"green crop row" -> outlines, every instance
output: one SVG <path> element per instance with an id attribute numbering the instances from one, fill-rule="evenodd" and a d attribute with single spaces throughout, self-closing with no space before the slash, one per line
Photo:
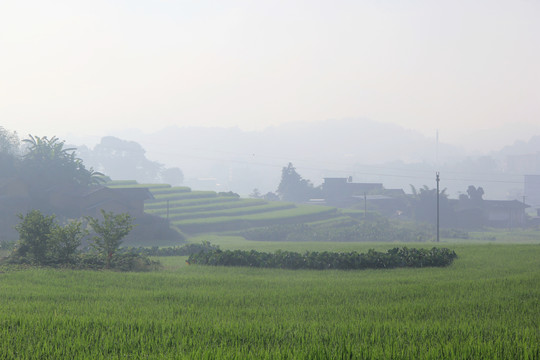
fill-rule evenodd
<path id="1" fill-rule="evenodd" d="M 249 206 L 245 206 L 233 208 L 228 208 L 220 210 L 210 211 L 171 214 L 169 217 L 171 221 L 175 221 L 193 219 L 199 219 L 226 216 L 238 216 L 259 214 L 294 208 L 294 204 L 274 202 L 276 203 L 264 204 L 252 204 Z"/>
<path id="2" fill-rule="evenodd" d="M 309 219 L 313 216 L 312 220 L 316 219 L 318 215 L 325 215 L 334 214 L 338 211 L 334 208 L 325 208 L 317 206 L 300 206 L 269 213 L 247 215 L 235 217 L 226 216 L 182 221 L 174 222 L 179 225 L 196 224 L 205 224 L 226 222 L 232 220 L 255 220 L 253 221 L 262 220 L 279 220 L 299 218 L 304 218 Z"/>
<path id="3" fill-rule="evenodd" d="M 218 201 L 205 204 L 201 205 L 187 206 L 178 206 L 175 204 L 169 204 L 169 214 L 175 214 L 190 213 L 204 211 L 209 211 L 218 210 L 239 208 L 244 207 L 248 207 L 260 205 L 267 204 L 267 202 L 261 199 L 237 199 L 234 201 L 229 200 L 235 198 L 223 198 L 227 201 Z M 158 208 L 150 209 L 146 211 L 156 215 L 165 215 L 167 212 L 166 203 L 160 203 L 163 205 Z"/>
<path id="4" fill-rule="evenodd" d="M 113 188 L 148 188 L 151 189 L 149 190 L 170 188 L 172 186 L 168 184 L 143 184 L 133 183 L 120 181 L 118 182 L 111 182 L 104 184 L 108 187 Z"/>
<path id="5" fill-rule="evenodd" d="M 266 241 L 327 241 L 336 242 L 359 241 L 413 242 L 426 241 L 433 238 L 433 232 L 431 227 L 427 226 L 414 226 L 410 224 L 393 221 L 383 218 L 379 218 L 368 221 L 355 221 L 350 218 L 351 224 L 343 221 L 336 223 L 326 220 L 325 221 L 299 224 L 281 224 L 236 232 L 240 235 L 249 240 Z"/>
<path id="6" fill-rule="evenodd" d="M 276 224 L 292 224 L 302 222 L 309 222 L 319 220 L 333 216 L 337 213 L 337 209 L 317 206 L 299 206 L 294 208 L 257 214 L 234 216 L 223 216 L 208 218 L 185 220 L 173 221 L 172 223 L 183 231 L 190 233 L 212 232 L 219 231 L 229 231 L 269 225 Z"/>
<path id="7" fill-rule="evenodd" d="M 180 187 L 176 186 L 174 187 L 153 188 L 152 187 L 151 191 L 154 196 L 158 195 L 167 194 L 171 194 L 182 193 L 191 192 L 191 188 L 187 187 Z"/>
<path id="8" fill-rule="evenodd" d="M 190 199 L 201 198 L 214 198 L 218 197 L 217 193 L 213 191 L 191 191 L 189 192 L 182 192 L 167 194 L 159 194 L 155 195 L 155 201 L 172 200 Z M 152 201 L 149 202 L 152 203 Z"/>
<path id="9" fill-rule="evenodd" d="M 182 207 L 186 207 L 202 205 L 207 204 L 221 204 L 227 202 L 233 202 L 240 201 L 240 199 L 231 197 L 218 196 L 214 198 L 203 198 L 187 199 L 173 200 L 169 201 L 169 208 L 176 207 L 174 208 Z M 156 200 L 145 204 L 145 209 L 166 209 L 167 205 L 167 200 Z"/>

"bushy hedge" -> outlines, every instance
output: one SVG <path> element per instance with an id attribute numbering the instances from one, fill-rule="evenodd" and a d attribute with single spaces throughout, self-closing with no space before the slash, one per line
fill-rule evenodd
<path id="1" fill-rule="evenodd" d="M 116 271 L 135 271 L 139 272 L 144 271 L 150 271 L 158 269 L 161 267 L 159 262 L 150 260 L 147 256 L 140 254 L 129 252 L 125 252 L 123 253 L 118 253 L 111 257 L 109 266 L 109 270 Z M 82 252 L 73 256 L 72 261 L 68 262 L 41 264 L 40 266 L 59 268 L 83 270 L 101 270 L 106 268 L 106 262 L 103 256 L 96 253 L 88 252 Z M 14 257 L 6 259 L 5 263 L 12 265 L 36 266 L 24 259 Z"/>
<path id="2" fill-rule="evenodd" d="M 158 269 L 161 266 L 159 262 L 150 260 L 149 258 L 143 255 L 130 252 L 120 253 L 116 254 L 111 258 L 110 269 L 116 271 L 149 271 Z M 77 269 L 98 270 L 103 269 L 106 265 L 103 257 L 92 253 L 84 253 L 79 255 L 78 262 L 70 266 Z"/>
<path id="3" fill-rule="evenodd" d="M 222 250 L 218 249 L 190 255 L 187 263 L 192 264 L 223 266 L 238 266 L 291 269 L 339 269 L 343 270 L 358 269 L 372 269 L 406 267 L 441 267 L 450 265 L 457 256 L 455 252 L 446 248 L 418 249 L 403 247 L 390 249 L 385 253 L 376 251 L 372 249 L 365 253 L 352 252 L 346 253 L 322 252 L 307 252 L 303 254 L 287 251 L 278 251 L 274 253 L 268 253 L 255 251 L 229 250 Z"/>
<path id="4" fill-rule="evenodd" d="M 145 256 L 155 256 L 159 257 L 176 256 L 186 256 L 204 251 L 209 251 L 218 249 L 218 246 L 214 245 L 207 241 L 205 241 L 200 244 L 191 243 L 180 246 L 170 247 L 166 247 L 160 248 L 156 246 L 150 248 L 138 247 L 136 248 L 132 247 L 126 248 L 122 248 L 121 251 L 125 253 L 133 253 Z"/>

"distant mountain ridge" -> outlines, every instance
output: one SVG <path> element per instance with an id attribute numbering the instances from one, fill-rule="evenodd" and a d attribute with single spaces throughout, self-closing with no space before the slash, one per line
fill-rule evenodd
<path id="1" fill-rule="evenodd" d="M 493 154 L 500 157 L 515 155 L 524 155 L 540 153 L 540 134 L 532 137 L 527 141 L 517 141 L 510 145 L 504 147 L 499 151 Z"/>
<path id="2" fill-rule="evenodd" d="M 238 128 L 168 127 L 149 134 L 133 129 L 118 131 L 110 135 L 139 143 L 146 151 L 147 158 L 170 166 L 181 168 L 185 176 L 185 185 L 201 190 L 234 191 L 246 196 L 256 187 L 262 192 L 275 191 L 280 181 L 281 168 L 292 162 L 303 177 L 309 179 L 316 185 L 322 183 L 324 177 L 346 177 L 353 174 L 355 181 L 384 182 L 385 186 L 409 188 L 409 184 L 421 185 L 430 184 L 435 170 L 458 172 L 452 177 L 471 178 L 463 173 L 472 174 L 476 172 L 497 173 L 503 169 L 500 165 L 508 155 L 540 151 L 540 136 L 535 136 L 527 142 L 519 141 L 489 155 L 473 156 L 460 148 L 443 142 L 436 144 L 435 132 L 431 138 L 413 130 L 389 123 L 382 123 L 365 119 L 345 119 L 305 123 L 289 123 L 267 128 L 261 131 L 245 131 Z M 464 180 L 464 183 L 446 184 L 453 192 L 463 191 L 469 183 L 480 186 L 483 182 Z M 491 194 L 500 198 L 509 191 L 502 189 L 492 189 Z M 491 157 L 497 161 L 491 163 L 482 159 Z M 487 176 L 477 176 L 481 180 Z M 386 166 L 377 169 L 376 165 Z"/>
<path id="3" fill-rule="evenodd" d="M 286 161 L 318 160 L 333 161 L 345 159 L 360 163 L 375 164 L 398 160 L 406 162 L 436 161 L 435 136 L 429 138 L 415 131 L 392 124 L 382 123 L 364 119 L 349 119 L 345 120 L 331 120 L 309 123 L 291 123 L 270 127 L 262 131 L 244 131 L 237 128 L 171 127 L 149 134 L 130 132 L 130 139 L 141 143 L 150 156 L 155 153 L 157 160 L 167 163 L 175 162 L 171 165 L 180 166 L 174 154 L 190 154 L 194 153 L 205 154 L 211 158 L 213 153 L 219 160 L 226 154 L 242 158 L 256 156 L 282 158 Z M 465 155 L 463 151 L 454 146 L 442 143 L 438 145 L 440 160 L 443 161 Z M 124 135 L 120 132 L 114 135 L 121 137 Z"/>

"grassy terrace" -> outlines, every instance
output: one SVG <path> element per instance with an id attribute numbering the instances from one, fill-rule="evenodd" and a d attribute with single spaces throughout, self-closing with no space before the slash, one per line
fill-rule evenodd
<path id="1" fill-rule="evenodd" d="M 162 217 L 168 216 L 172 225 L 176 226 L 182 231 L 191 234 L 209 233 L 219 231 L 241 230 L 249 228 L 279 224 L 290 224 L 323 221 L 332 221 L 336 218 L 346 221 L 334 208 L 310 205 L 300 206 L 291 203 L 277 202 L 270 202 L 260 199 L 243 199 L 225 194 L 219 194 L 213 191 L 194 191 L 186 187 L 175 187 L 165 184 L 139 184 L 133 181 L 115 181 L 106 185 L 115 188 L 125 187 L 140 188 L 148 188 L 155 198 L 145 204 L 145 212 Z"/>
<path id="2" fill-rule="evenodd" d="M 173 214 L 190 213 L 204 211 L 211 211 L 228 209 L 241 208 L 245 207 L 248 208 L 254 206 L 265 205 L 269 204 L 265 201 L 260 199 L 233 199 L 229 197 L 221 199 L 217 198 L 216 201 L 206 201 L 202 204 L 196 201 L 196 205 L 186 205 L 182 202 L 181 204 L 172 202 L 169 205 L 174 207 L 169 209 L 169 214 Z M 148 213 L 159 215 L 165 215 L 168 211 L 162 207 L 167 205 L 165 203 L 160 203 L 160 206 L 153 207 L 158 203 L 153 203 L 146 206 Z"/>
<path id="3" fill-rule="evenodd" d="M 155 198 L 155 201 L 172 200 L 194 199 L 203 198 L 214 198 L 218 197 L 217 193 L 212 191 L 199 191 L 179 192 L 175 192 L 158 194 L 154 194 L 153 189 L 149 189 L 153 194 Z"/>
<path id="4" fill-rule="evenodd" d="M 270 203 L 268 204 L 250 204 L 238 207 L 225 208 L 221 210 L 209 211 L 198 211 L 188 212 L 184 211 L 180 212 L 169 213 L 169 217 L 170 221 L 189 219 L 216 217 L 225 216 L 234 216 L 255 214 L 269 212 L 286 209 L 294 208 L 294 204 L 284 203 Z"/>
<path id="5" fill-rule="evenodd" d="M 191 199 L 175 200 L 169 201 L 169 206 L 178 208 L 183 207 L 189 207 L 194 206 L 205 205 L 209 204 L 212 205 L 216 205 L 220 203 L 229 202 L 236 202 L 240 199 L 231 197 L 223 197 L 219 196 L 214 198 L 199 198 Z M 167 205 L 167 200 L 156 200 L 145 204 L 145 209 L 149 210 L 156 209 L 166 209 Z M 250 200 L 248 199 L 241 199 L 244 200 Z"/>
<path id="6" fill-rule="evenodd" d="M 337 210 L 333 208 L 314 206 L 297 206 L 293 208 L 269 212 L 254 214 L 234 216 L 225 216 L 175 221 L 172 223 L 187 233 L 199 233 L 208 232 L 229 231 L 279 224 L 285 224 L 306 223 L 333 217 L 338 215 Z"/>
<path id="7" fill-rule="evenodd" d="M 191 192 L 191 189 L 188 187 L 162 187 L 153 189 L 152 188 L 152 192 L 154 196 L 159 195 L 164 195 L 182 193 Z"/>

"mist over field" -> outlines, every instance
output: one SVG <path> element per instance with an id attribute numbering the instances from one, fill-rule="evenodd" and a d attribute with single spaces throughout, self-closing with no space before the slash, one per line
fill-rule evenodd
<path id="1" fill-rule="evenodd" d="M 469 150 L 445 141 L 445 134 L 437 131 L 431 136 L 426 136 L 416 131 L 392 124 L 363 119 L 344 119 L 307 123 L 292 123 L 275 126 L 259 131 L 245 131 L 238 128 L 179 127 L 172 126 L 149 133 L 134 129 L 113 132 L 109 134 L 123 140 L 137 142 L 146 151 L 145 156 L 168 167 L 180 167 L 184 176 L 183 184 L 198 189 L 233 191 L 246 197 L 255 188 L 262 192 L 275 191 L 279 183 L 282 167 L 292 162 L 304 178 L 309 179 L 315 186 L 320 185 L 325 177 L 353 177 L 354 182 L 380 182 L 387 188 L 401 188 L 408 193 L 412 190 L 410 185 L 435 187 L 435 171 L 441 171 L 441 184 L 450 196 L 456 198 L 471 185 L 484 187 L 486 199 L 520 199 L 523 195 L 523 175 L 539 173 L 540 167 L 536 154 L 540 153 L 540 138 L 531 133 L 522 140 L 514 140 L 507 136 L 504 142 L 491 144 L 493 150 L 482 152 Z M 100 142 L 101 138 L 87 138 L 73 136 L 69 141 L 78 141 L 90 149 Z M 479 136 L 475 139 L 480 147 L 490 140 Z M 511 161 L 521 156 L 533 158 L 527 162 Z M 496 128 L 485 133 L 496 133 Z M 94 166 L 90 159 L 84 159 Z"/>
<path id="2" fill-rule="evenodd" d="M 277 0 L 176 0 L 0 1 L 0 359 L 540 359 L 540 65 L 540 0 L 373 1 Z"/>

